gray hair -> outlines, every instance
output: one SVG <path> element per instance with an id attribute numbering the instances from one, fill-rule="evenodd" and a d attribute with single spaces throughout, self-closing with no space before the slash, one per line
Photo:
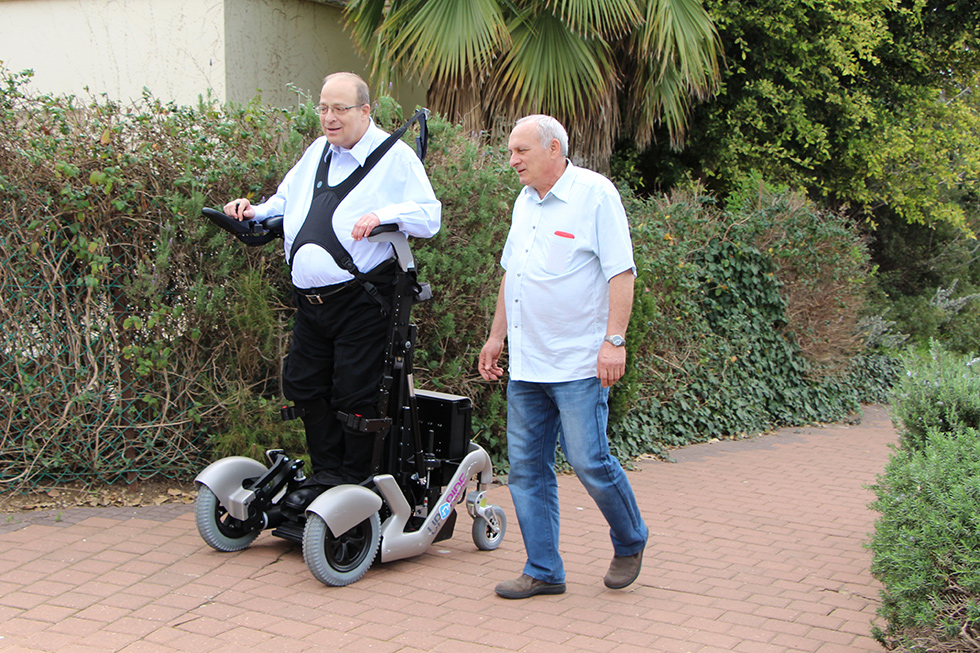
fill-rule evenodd
<path id="1" fill-rule="evenodd" d="M 566 130 L 559 121 L 550 116 L 542 114 L 533 114 L 520 119 L 514 124 L 516 126 L 528 121 L 535 121 L 542 146 L 547 149 L 553 139 L 559 141 L 562 156 L 568 157 L 568 136 Z"/>
<path id="2" fill-rule="evenodd" d="M 350 81 L 354 84 L 356 92 L 356 98 L 359 105 L 370 104 L 370 92 L 367 83 L 359 76 L 350 72 L 337 72 L 326 76 L 323 81 L 324 85 L 333 78 L 341 78 Z"/>

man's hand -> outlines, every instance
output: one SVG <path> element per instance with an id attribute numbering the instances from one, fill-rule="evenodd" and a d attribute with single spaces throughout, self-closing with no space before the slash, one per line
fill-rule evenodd
<path id="1" fill-rule="evenodd" d="M 223 207 L 224 213 L 230 217 L 238 219 L 239 221 L 251 219 L 255 217 L 255 211 L 247 198 L 241 198 L 230 201 Z"/>
<path id="2" fill-rule="evenodd" d="M 625 347 L 616 347 L 608 342 L 603 342 L 598 354 L 597 369 L 597 376 L 600 380 L 603 387 L 610 387 L 620 380 L 625 373 L 626 367 L 626 351 Z"/>
<path id="3" fill-rule="evenodd" d="M 502 353 L 504 344 L 504 340 L 490 337 L 481 350 L 479 357 L 478 368 L 481 375 L 485 380 L 492 381 L 500 379 L 504 373 L 503 368 L 498 365 L 499 358 Z"/>
<path id="4" fill-rule="evenodd" d="M 373 229 L 380 225 L 380 220 L 376 214 L 372 212 L 363 216 L 356 222 L 351 234 L 355 241 L 359 241 L 368 236 Z"/>

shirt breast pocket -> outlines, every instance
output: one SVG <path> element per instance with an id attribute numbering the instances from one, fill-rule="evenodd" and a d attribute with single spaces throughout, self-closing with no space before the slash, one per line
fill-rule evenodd
<path id="1" fill-rule="evenodd" d="M 556 231 L 548 236 L 548 250 L 545 262 L 545 268 L 547 273 L 555 275 L 563 273 L 567 268 L 573 252 L 575 248 L 575 236 L 570 233 L 562 231 Z"/>

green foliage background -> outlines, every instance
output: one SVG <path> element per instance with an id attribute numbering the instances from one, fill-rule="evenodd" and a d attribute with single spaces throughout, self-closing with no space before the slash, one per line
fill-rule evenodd
<path id="1" fill-rule="evenodd" d="M 300 424 L 278 422 L 280 366 L 288 342 L 291 314 L 286 270 L 279 247 L 246 248 L 199 217 L 202 205 L 218 206 L 233 196 L 266 197 L 318 131 L 317 117 L 309 105 L 286 111 L 259 103 L 226 108 L 204 99 L 197 107 L 174 106 L 148 96 L 135 106 L 27 93 L 28 77 L 3 72 L 0 101 L 0 290 L 4 298 L 0 331 L 0 483 L 17 488 L 41 480 L 130 481 L 155 475 L 187 477 L 213 458 L 230 454 L 257 455 L 271 445 L 302 452 Z M 866 348 L 857 323 L 868 281 L 868 253 L 862 239 L 843 217 L 820 210 L 801 196 L 751 177 L 723 207 L 696 185 L 658 199 L 641 199 L 624 188 L 639 273 L 629 339 L 629 369 L 612 398 L 612 445 L 623 459 L 698 440 L 756 433 L 779 425 L 838 420 L 859 409 L 861 400 L 879 400 L 894 371 L 892 360 Z M 498 263 L 518 185 L 501 149 L 484 145 L 434 116 L 427 169 L 445 211 L 439 236 L 414 243 L 421 277 L 432 285 L 436 298 L 417 307 L 420 342 L 416 378 L 419 385 L 470 396 L 475 404 L 475 437 L 504 469 L 504 384 L 483 382 L 476 373 L 476 357 L 487 333 L 501 272 Z M 400 108 L 382 97 L 374 115 L 389 130 L 399 122 Z"/>
<path id="2" fill-rule="evenodd" d="M 717 26 L 725 57 L 719 93 L 692 108 L 684 149 L 672 149 L 666 128 L 660 128 L 652 147 L 638 152 L 621 142 L 612 169 L 627 172 L 633 185 L 649 192 L 666 192 L 689 179 L 700 179 L 712 195 L 725 199 L 754 176 L 801 190 L 822 207 L 845 211 L 866 233 L 876 273 L 870 313 L 881 315 L 920 347 L 937 337 L 960 353 L 980 351 L 980 268 L 974 235 L 980 231 L 980 6 L 975 0 L 860 0 L 783 2 L 779 0 L 705 0 L 705 6 Z"/>
<path id="3" fill-rule="evenodd" d="M 686 146 L 681 152 L 668 148 L 666 133 L 637 163 L 648 188 L 670 189 L 687 176 L 704 179 L 713 193 L 724 196 L 754 174 L 801 189 L 826 206 L 846 208 L 872 221 L 898 218 L 902 223 L 967 225 L 971 210 L 962 202 L 980 189 L 980 112 L 976 90 L 980 36 L 980 5 L 973 1 L 803 0 L 798 2 L 706 0 L 705 5 L 716 24 L 723 44 L 726 62 L 718 95 L 692 109 Z"/>

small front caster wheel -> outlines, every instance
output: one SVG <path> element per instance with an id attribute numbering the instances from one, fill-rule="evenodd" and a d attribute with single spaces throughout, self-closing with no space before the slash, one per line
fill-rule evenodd
<path id="1" fill-rule="evenodd" d="M 500 546 L 506 532 L 506 515 L 500 507 L 495 505 L 491 505 L 486 508 L 491 520 L 496 522 L 497 529 L 495 533 L 493 526 L 487 518 L 479 515 L 475 517 L 472 528 L 473 540 L 478 549 L 486 551 L 494 550 Z"/>

